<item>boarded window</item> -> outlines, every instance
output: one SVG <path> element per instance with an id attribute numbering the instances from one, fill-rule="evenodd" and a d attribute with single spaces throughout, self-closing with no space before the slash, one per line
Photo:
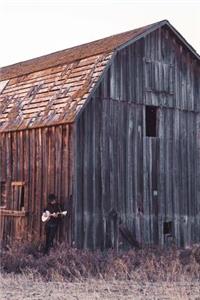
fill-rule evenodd
<path id="1" fill-rule="evenodd" d="M 151 106 L 146 106 L 145 117 L 146 115 L 146 136 L 151 137 L 156 137 L 157 135 L 157 107 Z"/>
<path id="2" fill-rule="evenodd" d="M 11 187 L 12 185 L 12 205 L 11 209 L 16 210 L 20 210 L 24 209 L 24 182 L 20 181 L 14 181 L 16 182 L 12 182 Z"/>
<path id="3" fill-rule="evenodd" d="M 0 182 L 0 207 L 5 207 L 6 205 L 6 183 L 4 182 Z"/>
<path id="4" fill-rule="evenodd" d="M 145 87 L 146 91 L 161 92 L 171 94 L 175 93 L 174 92 L 174 66 L 172 65 L 157 61 L 146 60 L 145 77 Z"/>

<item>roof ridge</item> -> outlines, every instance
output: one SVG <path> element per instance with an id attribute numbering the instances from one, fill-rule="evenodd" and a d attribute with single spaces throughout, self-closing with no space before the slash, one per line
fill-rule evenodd
<path id="1" fill-rule="evenodd" d="M 19 76 L 42 70 L 59 65 L 66 63 L 70 63 L 79 59 L 87 58 L 87 57 L 109 52 L 114 50 L 125 43 L 129 40 L 132 39 L 131 35 L 139 35 L 144 32 L 151 27 L 159 24 L 164 21 L 160 21 L 155 23 L 136 28 L 131 30 L 119 33 L 99 39 L 86 43 L 78 45 L 58 51 L 45 55 L 23 61 L 0 68 L 0 80 L 4 80 L 13 78 Z"/>
<path id="2" fill-rule="evenodd" d="M 106 37 L 90 42 L 75 46 L 62 50 L 38 57 L 7 66 L 0 68 L 0 81 L 6 80 L 25 75 L 57 66 L 70 63 L 86 58 L 102 54 L 107 54 L 121 48 L 125 47 L 129 44 L 156 29 L 162 26 L 167 25 L 173 32 L 181 41 L 193 54 L 200 61 L 200 56 L 196 51 L 184 38 L 170 23 L 168 20 L 165 19 L 160 21 L 131 30 Z"/>

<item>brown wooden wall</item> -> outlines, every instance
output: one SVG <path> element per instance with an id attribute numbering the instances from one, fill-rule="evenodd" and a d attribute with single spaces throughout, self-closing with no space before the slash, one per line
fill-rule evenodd
<path id="1" fill-rule="evenodd" d="M 142 243 L 162 245 L 173 242 L 179 245 L 187 245 L 193 242 L 199 242 L 200 223 L 199 219 L 200 209 L 200 118 L 200 69 L 199 64 L 186 49 L 178 43 L 174 36 L 165 29 L 160 29 L 118 52 L 95 94 L 77 120 L 76 129 L 75 160 L 75 185 L 74 190 L 75 208 L 75 239 L 78 246 L 93 248 L 114 246 L 116 238 L 115 222 L 113 218 L 113 212 L 118 214 L 123 225 L 129 229 L 134 239 Z M 146 137 L 145 105 L 152 105 L 157 107 L 157 137 Z M 171 234 L 164 233 L 164 226 L 165 222 L 172 222 Z"/>
<path id="2" fill-rule="evenodd" d="M 0 134 L 0 184 L 5 186 L 6 202 L 3 213 L 3 225 L 1 235 L 5 240 L 8 236 L 12 239 L 16 236 L 18 238 L 39 239 L 42 235 L 44 226 L 41 222 L 41 214 L 47 202 L 47 197 L 49 193 L 54 193 L 62 205 L 70 209 L 69 202 L 70 196 L 72 192 L 71 178 L 72 174 L 72 151 L 71 147 L 72 135 L 72 129 L 71 125 L 56 126 Z M 71 216 L 65 222 L 61 238 L 71 240 Z M 18 217 L 24 217 L 26 219 L 25 226 L 27 228 L 16 229 Z M 23 197 L 20 195 L 21 191 L 24 193 L 24 204 L 20 202 Z M 19 230 L 24 231 L 19 234 Z M 10 212 L 8 215 L 7 210 Z"/>

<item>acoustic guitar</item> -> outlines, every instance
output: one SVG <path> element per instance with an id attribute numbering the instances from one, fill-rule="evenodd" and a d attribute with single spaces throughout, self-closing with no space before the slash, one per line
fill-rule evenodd
<path id="1" fill-rule="evenodd" d="M 42 222 L 47 222 L 50 218 L 52 216 L 58 215 L 56 216 L 61 215 L 66 216 L 67 215 L 67 211 L 65 211 L 54 213 L 50 213 L 49 211 L 45 211 L 42 215 L 41 220 L 42 218 Z"/>

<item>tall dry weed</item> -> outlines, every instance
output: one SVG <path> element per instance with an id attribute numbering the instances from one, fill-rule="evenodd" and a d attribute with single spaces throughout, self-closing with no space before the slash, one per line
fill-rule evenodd
<path id="1" fill-rule="evenodd" d="M 48 256 L 43 256 L 41 244 L 27 243 L 25 244 L 16 244 L 11 248 L 1 248 L 1 273 L 28 273 L 36 277 L 40 277 L 45 280 L 69 281 L 84 280 L 87 278 L 116 279 L 126 280 L 132 279 L 138 281 L 178 281 L 184 278 L 188 280 L 200 280 L 200 245 L 196 245 L 190 249 L 180 249 L 174 248 L 166 249 L 162 249 L 158 247 L 147 247 L 140 250 L 133 250 L 117 252 L 111 249 L 103 252 L 99 251 L 80 250 L 75 248 L 70 247 L 64 243 L 53 248 Z"/>

